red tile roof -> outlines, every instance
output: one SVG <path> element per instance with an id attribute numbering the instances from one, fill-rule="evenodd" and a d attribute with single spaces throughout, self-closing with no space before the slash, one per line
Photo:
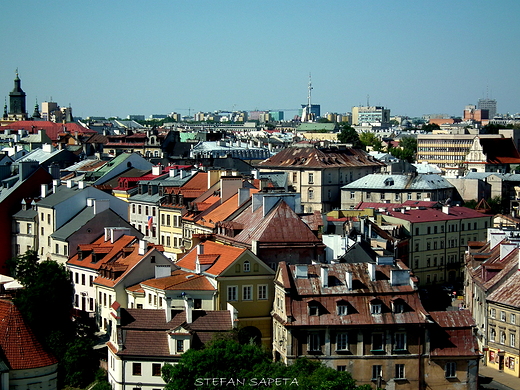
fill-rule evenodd
<path id="1" fill-rule="evenodd" d="M 178 269 L 172 272 L 171 276 L 151 279 L 141 282 L 141 285 L 145 285 L 163 290 L 173 290 L 192 291 L 196 290 L 201 291 L 212 291 L 216 290 L 204 275 L 199 275 Z"/>
<path id="2" fill-rule="evenodd" d="M 205 272 L 212 275 L 219 275 L 224 271 L 237 259 L 246 251 L 246 249 L 218 243 L 210 241 L 205 241 L 204 243 L 198 245 L 203 245 L 204 256 L 207 260 L 209 255 L 214 255 L 215 261 Z M 193 247 L 186 255 L 176 262 L 176 265 L 187 270 L 196 271 L 197 247 Z"/>
<path id="3" fill-rule="evenodd" d="M 98 132 L 84 127 L 75 123 L 68 123 L 64 124 L 47 121 L 18 121 L 2 127 L 4 129 L 20 130 L 22 129 L 26 130 L 31 134 L 37 134 L 40 129 L 45 130 L 48 137 L 53 141 L 58 141 L 60 132 L 61 133 L 66 129 L 68 133 L 73 134 L 77 133 L 84 135 L 94 135 Z"/>
<path id="4" fill-rule="evenodd" d="M 466 310 L 460 311 L 430 312 L 431 318 L 440 326 L 432 328 L 431 335 L 431 355 L 436 357 L 459 356 L 478 356 L 478 346 L 472 330 L 474 322 L 470 312 Z"/>
<path id="5" fill-rule="evenodd" d="M 32 331 L 24 320 L 21 314 L 12 301 L 0 300 L 0 353 L 5 357 L 5 361 L 12 370 L 30 369 L 49 366 L 57 363 L 57 359 L 45 350 L 42 345 L 38 342 Z"/>

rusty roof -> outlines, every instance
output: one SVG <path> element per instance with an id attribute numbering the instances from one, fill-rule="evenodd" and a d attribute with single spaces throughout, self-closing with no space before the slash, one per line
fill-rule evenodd
<path id="1" fill-rule="evenodd" d="M 254 241 L 265 243 L 299 243 L 322 244 L 322 242 L 290 207 L 285 201 L 281 200 L 269 212 L 264 218 L 263 213 L 263 208 L 261 207 L 252 212 L 248 209 L 243 212 L 233 221 L 243 225 L 244 229 L 234 237 L 235 240 L 249 245 Z"/>
<path id="2" fill-rule="evenodd" d="M 376 281 L 370 281 L 367 264 L 358 264 L 346 263 L 325 265 L 328 271 L 327 286 L 323 288 L 320 268 L 324 265 L 292 265 L 288 266 L 282 261 L 279 268 L 285 289 L 289 288 L 293 295 L 286 301 L 290 307 L 287 311 L 295 319 L 286 326 L 344 325 L 411 324 L 417 324 L 426 323 L 426 312 L 421 303 L 418 292 L 409 284 L 392 286 L 389 280 L 390 269 L 403 269 L 402 267 L 383 265 L 376 266 Z M 337 315 L 337 306 L 340 301 L 348 305 L 348 315 Z M 405 308 L 402 313 L 394 313 L 392 309 L 393 302 L 401 301 Z M 382 305 L 381 314 L 371 314 L 371 305 L 375 300 Z M 311 315 L 308 304 L 317 304 L 320 315 Z M 346 276 L 347 271 L 352 273 L 353 286 L 351 290 L 347 287 Z M 297 267 L 306 267 L 307 277 L 297 277 Z"/>
<path id="3" fill-rule="evenodd" d="M 487 297 L 487 301 L 498 303 L 514 307 L 515 308 L 520 308 L 520 270 L 517 270 L 509 277 L 495 290 Z"/>
<path id="4" fill-rule="evenodd" d="M 322 149 L 311 147 L 288 147 L 275 155 L 257 164 L 261 168 L 307 169 L 310 168 L 328 168 L 351 167 L 366 167 L 371 166 L 376 167 L 385 166 L 385 164 L 374 158 L 361 149 L 347 148 L 342 149 L 336 148 L 326 149 Z"/>

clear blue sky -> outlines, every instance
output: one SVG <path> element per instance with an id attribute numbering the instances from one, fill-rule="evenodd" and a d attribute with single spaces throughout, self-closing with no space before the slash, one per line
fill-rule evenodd
<path id="1" fill-rule="evenodd" d="M 461 116 L 465 105 L 474 104 L 485 95 L 497 99 L 499 112 L 520 113 L 519 93 L 520 89 L 520 0 L 438 0 L 294 1 L 138 0 L 41 1 L 3 1 L 0 7 L 0 35 L 3 39 L 0 66 L 0 91 L 5 97 L 12 90 L 15 71 L 18 67 L 30 115 L 36 99 L 40 102 L 52 99 L 62 106 L 72 105 L 74 115 L 86 117 L 137 114 L 164 114 L 174 111 L 186 114 L 190 111 L 274 109 L 292 109 L 307 101 L 308 74 L 312 73 L 313 103 L 321 104 L 322 112 L 348 112 L 353 105 L 366 104 L 368 94 L 372 105 L 383 105 L 391 109 L 391 114 L 415 116 L 430 113 L 444 113 Z"/>

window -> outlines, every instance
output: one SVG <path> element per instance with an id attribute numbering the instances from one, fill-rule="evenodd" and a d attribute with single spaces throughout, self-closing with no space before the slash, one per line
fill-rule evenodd
<path id="1" fill-rule="evenodd" d="M 249 261 L 245 261 L 243 264 L 243 271 L 246 272 L 250 272 L 250 263 Z"/>
<path id="2" fill-rule="evenodd" d="M 85 274 L 81 274 L 81 284 L 84 285 L 86 284 L 86 279 Z"/>
<path id="3" fill-rule="evenodd" d="M 152 376 L 161 376 L 161 364 L 157 363 L 152 363 Z"/>
<path id="4" fill-rule="evenodd" d="M 383 192 L 380 193 L 380 198 L 381 200 L 385 200 L 385 193 Z"/>
<path id="5" fill-rule="evenodd" d="M 314 199 L 314 193 L 313 189 L 309 189 L 308 192 L 308 198 L 309 200 Z"/>
<path id="6" fill-rule="evenodd" d="M 494 318 L 492 319 L 496 318 L 496 309 L 492 308 L 491 310 L 490 308 L 490 314 L 491 318 Z"/>
<path id="7" fill-rule="evenodd" d="M 337 314 L 341 316 L 342 315 L 347 315 L 348 313 L 348 306 L 344 303 L 339 303 L 337 306 Z"/>
<path id="8" fill-rule="evenodd" d="M 313 173 L 308 173 L 308 183 L 310 184 L 314 184 L 313 175 Z"/>
<path id="9" fill-rule="evenodd" d="M 267 300 L 268 298 L 268 292 L 267 285 L 258 285 L 258 299 L 261 300 Z"/>
<path id="10" fill-rule="evenodd" d="M 412 200 L 412 193 L 407 193 L 407 200 Z"/>
<path id="11" fill-rule="evenodd" d="M 496 333 L 495 329 L 492 328 L 490 331 L 490 341 L 493 342 L 495 341 L 496 337 Z"/>
<path id="12" fill-rule="evenodd" d="M 319 351 L 321 348 L 320 342 L 320 338 L 318 333 L 310 333 L 308 337 L 308 351 Z"/>
<path id="13" fill-rule="evenodd" d="M 292 177 L 292 179 L 293 183 L 297 183 L 298 176 L 297 172 L 293 172 Z"/>
<path id="14" fill-rule="evenodd" d="M 337 367 L 337 371 L 346 371 L 346 366 L 344 365 L 338 365 Z"/>
<path id="15" fill-rule="evenodd" d="M 456 362 L 447 362 L 445 366 L 445 377 L 448 378 L 455 378 L 456 376 L 456 371 L 457 365 L 456 367 Z"/>
<path id="16" fill-rule="evenodd" d="M 383 333 L 373 333 L 372 336 L 372 351 L 383 351 L 383 337 L 384 337 Z"/>
<path id="17" fill-rule="evenodd" d="M 399 193 L 395 193 L 395 200 L 398 201 L 399 201 L 400 198 Z"/>
<path id="18" fill-rule="evenodd" d="M 347 333 L 340 333 L 337 335 L 336 350 L 348 350 L 348 337 Z"/>
<path id="19" fill-rule="evenodd" d="M 28 223 L 27 226 L 27 234 L 32 234 L 32 224 Z"/>
<path id="20" fill-rule="evenodd" d="M 75 284 L 79 284 L 79 273 L 76 272 L 75 275 Z"/>
<path id="21" fill-rule="evenodd" d="M 395 333 L 394 338 L 394 349 L 397 350 L 406 350 L 407 346 L 406 341 L 406 333 L 402 332 L 397 332 L 399 333 Z"/>
<path id="22" fill-rule="evenodd" d="M 511 347 L 515 347 L 516 341 L 516 334 L 514 333 L 510 333 L 510 345 Z"/>
<path id="23" fill-rule="evenodd" d="M 94 300 L 93 298 L 89 298 L 89 310 L 92 311 L 94 310 Z"/>
<path id="24" fill-rule="evenodd" d="M 421 200 L 421 195 L 423 194 L 420 193 L 418 193 L 416 194 L 417 198 L 415 199 L 420 200 Z"/>
<path id="25" fill-rule="evenodd" d="M 405 379 L 405 365 L 403 364 L 396 364 L 395 367 L 395 379 Z"/>
<path id="26" fill-rule="evenodd" d="M 237 301 L 237 286 L 228 286 L 227 291 L 227 300 L 230 301 Z"/>
<path id="27" fill-rule="evenodd" d="M 505 322 L 506 320 L 506 313 L 503 311 L 501 311 L 500 314 L 500 320 Z"/>
<path id="28" fill-rule="evenodd" d="M 319 306 L 315 303 L 310 303 L 309 306 L 309 315 L 312 316 L 318 316 L 319 314 Z"/>
<path id="29" fill-rule="evenodd" d="M 393 302 L 393 312 L 396 313 L 403 313 L 404 311 L 404 303 L 400 300 L 398 300 Z"/>
<path id="30" fill-rule="evenodd" d="M 252 294 L 252 286 L 248 285 L 249 286 L 243 286 L 243 295 L 242 299 L 245 300 L 251 300 L 253 299 Z"/>
<path id="31" fill-rule="evenodd" d="M 141 363 L 133 363 L 132 366 L 132 374 L 135 376 L 141 376 Z"/>
<path id="32" fill-rule="evenodd" d="M 378 380 L 381 376 L 382 378 L 382 365 L 372 365 L 372 380 Z"/>
<path id="33" fill-rule="evenodd" d="M 500 344 L 505 344 L 506 342 L 506 335 L 504 331 L 501 331 L 500 334 Z"/>
<path id="34" fill-rule="evenodd" d="M 510 314 L 510 323 L 512 324 L 516 324 L 516 315 L 514 314 Z"/>
<path id="35" fill-rule="evenodd" d="M 366 199 L 371 199 L 371 192 L 366 192 Z"/>
<path id="36" fill-rule="evenodd" d="M 371 303 L 371 314 L 381 314 L 382 312 L 382 308 L 381 303 Z"/>
<path id="37" fill-rule="evenodd" d="M 178 354 L 180 352 L 184 352 L 184 341 L 182 340 L 176 340 L 176 346 Z"/>
<path id="38" fill-rule="evenodd" d="M 350 199 L 355 199 L 355 192 L 354 191 L 350 191 Z"/>

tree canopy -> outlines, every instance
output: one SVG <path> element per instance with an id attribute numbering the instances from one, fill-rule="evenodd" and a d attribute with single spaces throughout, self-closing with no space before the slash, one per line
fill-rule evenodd
<path id="1" fill-rule="evenodd" d="M 366 131 L 368 132 L 363 132 L 359 135 L 359 139 L 362 144 L 366 147 L 372 147 L 374 151 L 381 151 L 382 149 L 382 142 L 374 133 Z"/>
<path id="2" fill-rule="evenodd" d="M 259 387 L 283 390 L 288 389 L 300 389 L 361 390 L 370 389 L 370 386 L 357 387 L 354 380 L 348 372 L 340 372 L 308 359 L 298 359 L 294 365 L 286 366 L 284 364 L 272 362 L 269 354 L 256 345 L 248 344 L 240 344 L 234 340 L 224 338 L 212 342 L 205 348 L 201 350 L 190 349 L 183 354 L 178 364 L 174 365 L 166 364 L 162 370 L 162 376 L 166 383 L 166 390 L 190 390 L 197 387 L 212 389 L 232 384 L 236 389 L 250 389 Z"/>
<path id="3" fill-rule="evenodd" d="M 59 381 L 74 386 L 85 386 L 92 381 L 96 368 L 100 364 L 93 350 L 95 326 L 87 320 L 80 318 L 72 319 L 71 315 L 74 290 L 70 275 L 64 265 L 48 260 L 39 263 L 36 251 L 29 250 L 24 254 L 14 258 L 9 263 L 11 274 L 18 279 L 24 288 L 18 292 L 14 302 L 39 340 L 59 361 Z"/>
<path id="4" fill-rule="evenodd" d="M 352 147 L 359 149 L 359 148 L 363 149 L 363 144 L 361 143 L 359 135 L 355 129 L 348 123 L 343 123 L 345 124 L 340 125 L 340 131 L 337 136 L 338 140 L 342 143 L 352 144 Z"/>
<path id="5" fill-rule="evenodd" d="M 415 137 L 409 136 L 405 136 L 400 139 L 399 146 L 400 147 L 392 148 L 389 150 L 392 155 L 402 160 L 405 160 L 411 163 L 415 162 L 415 155 L 417 151 L 417 141 Z"/>

